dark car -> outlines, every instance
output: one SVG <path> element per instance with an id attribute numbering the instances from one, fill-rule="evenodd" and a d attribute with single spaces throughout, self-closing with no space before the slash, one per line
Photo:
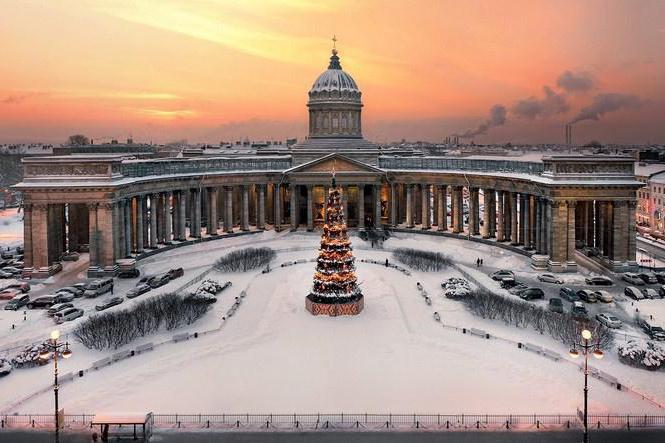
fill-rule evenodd
<path id="1" fill-rule="evenodd" d="M 25 250 L 24 252 L 24 247 L 22 246 L 17 246 L 16 249 L 16 253 L 19 254 L 24 254 Z"/>
<path id="2" fill-rule="evenodd" d="M 171 281 L 170 277 L 168 273 L 166 273 L 154 277 L 149 283 L 150 287 L 154 289 L 162 286 L 165 285 Z"/>
<path id="3" fill-rule="evenodd" d="M 579 302 L 573 302 L 573 303 L 571 307 L 571 314 L 575 319 L 582 320 L 588 320 L 589 318 L 588 312 L 586 308 L 583 303 L 578 301 Z"/>
<path id="4" fill-rule="evenodd" d="M 549 299 L 548 308 L 551 311 L 559 313 L 563 313 L 563 304 L 561 299 L 559 298 L 554 297 Z"/>
<path id="5" fill-rule="evenodd" d="M 140 276 L 140 272 L 138 269 L 134 268 L 135 269 L 131 269 L 120 271 L 118 274 L 118 278 L 126 278 L 130 279 L 133 278 L 137 278 Z"/>
<path id="6" fill-rule="evenodd" d="M 137 285 L 143 284 L 147 284 L 150 285 L 151 281 L 155 279 L 158 276 L 154 275 L 144 275 L 144 276 L 140 278 L 140 279 L 137 283 Z"/>
<path id="7" fill-rule="evenodd" d="M 0 258 L 5 259 L 12 259 L 14 255 L 14 254 L 8 251 L 4 251 L 0 253 Z"/>
<path id="8" fill-rule="evenodd" d="M 579 301 L 579 297 L 576 292 L 572 288 L 564 286 L 560 288 L 559 295 L 564 299 L 570 302 L 574 302 Z"/>
<path id="9" fill-rule="evenodd" d="M 661 285 L 658 290 L 658 292 L 661 298 L 665 298 L 665 285 Z"/>
<path id="10" fill-rule="evenodd" d="M 544 294 L 543 290 L 539 288 L 532 287 L 523 290 L 518 293 L 518 296 L 524 300 L 531 300 L 542 299 L 544 298 Z"/>
<path id="11" fill-rule="evenodd" d="M 141 284 L 136 286 L 136 287 L 132 289 L 126 294 L 127 298 L 132 299 L 130 298 L 135 298 L 151 290 L 151 287 L 147 284 Z"/>
<path id="12" fill-rule="evenodd" d="M 29 296 L 25 294 L 21 294 L 16 296 L 9 301 L 4 308 L 6 310 L 17 310 L 24 306 L 28 304 L 30 300 Z"/>
<path id="13" fill-rule="evenodd" d="M 173 268 L 175 269 L 171 269 L 166 273 L 168 274 L 170 279 L 172 280 L 183 276 L 184 275 L 184 271 L 183 268 Z"/>
<path id="14" fill-rule="evenodd" d="M 639 273 L 638 276 L 647 284 L 653 284 L 658 283 L 657 277 L 653 274 L 652 273 L 642 272 L 644 273 Z"/>
<path id="15" fill-rule="evenodd" d="M 30 309 L 49 308 L 55 304 L 60 302 L 60 298 L 55 295 L 46 295 L 35 298 L 27 303 L 27 307 Z"/>
<path id="16" fill-rule="evenodd" d="M 12 266 L 8 266 L 2 269 L 3 272 L 12 274 L 12 276 L 14 276 L 22 274 L 22 269 Z"/>
<path id="17" fill-rule="evenodd" d="M 60 260 L 63 261 L 78 261 L 81 255 L 77 252 L 73 251 L 71 252 L 65 252 L 65 253 L 61 255 Z"/>
<path id="18" fill-rule="evenodd" d="M 594 277 L 589 277 L 585 278 L 585 280 L 586 284 L 591 285 L 596 285 L 609 286 L 613 285 L 613 281 L 609 277 L 603 276 L 592 276 Z"/>
<path id="19" fill-rule="evenodd" d="M 105 300 L 102 304 L 94 306 L 97 311 L 101 311 L 122 303 L 123 302 L 123 298 L 119 297 L 112 297 L 112 298 Z"/>
<path id="20" fill-rule="evenodd" d="M 665 272 L 656 272 L 658 273 L 654 273 L 659 284 L 665 284 Z"/>
<path id="21" fill-rule="evenodd" d="M 639 325 L 643 330 L 651 339 L 659 341 L 665 341 L 665 330 L 661 327 L 655 325 L 649 321 L 644 319 L 639 319 L 638 322 Z"/>

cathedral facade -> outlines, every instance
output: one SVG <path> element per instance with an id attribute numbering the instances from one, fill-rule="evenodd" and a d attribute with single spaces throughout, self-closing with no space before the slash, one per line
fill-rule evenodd
<path id="1" fill-rule="evenodd" d="M 137 159 L 120 154 L 72 155 L 23 159 L 24 180 L 14 187 L 23 193 L 24 210 L 25 277 L 44 278 L 58 271 L 61 254 L 67 251 L 89 251 L 89 276 L 116 274 L 119 260 L 129 258 L 140 259 L 178 246 L 267 230 L 314 230 L 322 225 L 332 168 L 336 171 L 337 182 L 342 188 L 342 203 L 349 227 L 358 230 L 409 232 L 452 237 L 491 244 L 529 256 L 535 268 L 556 272 L 575 271 L 579 260 L 592 260 L 615 272 L 636 268 L 635 229 L 636 190 L 643 185 L 635 178 L 633 158 L 621 157 L 550 156 L 536 162 L 490 158 L 475 158 L 382 154 L 380 147 L 362 137 L 362 94 L 353 77 L 342 69 L 338 52 L 334 49 L 327 69 L 315 80 L 308 94 L 309 137 L 285 151 L 189 158 Z"/>

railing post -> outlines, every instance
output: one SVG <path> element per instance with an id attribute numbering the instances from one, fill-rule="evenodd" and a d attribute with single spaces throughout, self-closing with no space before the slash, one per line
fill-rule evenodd
<path id="1" fill-rule="evenodd" d="M 509 420 L 506 420 L 506 429 L 509 429 Z"/>

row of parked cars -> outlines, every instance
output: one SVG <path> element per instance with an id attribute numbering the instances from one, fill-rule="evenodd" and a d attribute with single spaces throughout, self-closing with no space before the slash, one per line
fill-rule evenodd
<path id="1" fill-rule="evenodd" d="M 637 286 L 641 286 L 651 284 L 658 284 L 665 285 L 665 273 L 660 272 L 658 273 L 643 272 L 639 273 L 632 273 L 631 272 L 622 274 L 622 280 L 633 285 Z"/>

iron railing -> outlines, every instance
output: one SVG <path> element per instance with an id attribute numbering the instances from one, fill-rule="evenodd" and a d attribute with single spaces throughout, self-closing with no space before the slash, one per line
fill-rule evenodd
<path id="1" fill-rule="evenodd" d="M 291 167 L 291 157 L 277 156 L 265 157 L 257 156 L 254 157 L 203 158 L 201 159 L 191 158 L 165 159 L 141 161 L 126 161 L 121 163 L 121 172 L 124 177 L 134 177 L 157 176 L 181 174 L 202 174 L 220 172 L 243 171 L 274 171 L 281 172 Z"/>
<path id="2" fill-rule="evenodd" d="M 379 157 L 379 167 L 383 169 L 394 170 L 440 170 L 484 172 L 495 173 L 499 172 L 508 173 L 518 173 L 534 175 L 540 175 L 544 169 L 543 163 L 513 160 L 479 159 L 435 157 L 385 157 Z"/>

